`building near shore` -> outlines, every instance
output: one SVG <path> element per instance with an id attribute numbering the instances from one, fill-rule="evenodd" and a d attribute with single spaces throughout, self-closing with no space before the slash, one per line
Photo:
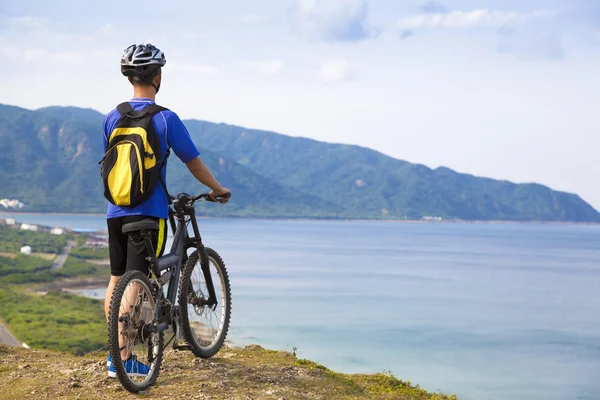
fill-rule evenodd
<path id="1" fill-rule="evenodd" d="M 56 235 L 63 235 L 64 233 L 64 229 L 59 227 L 54 227 L 50 232 L 51 234 Z"/>
<path id="2" fill-rule="evenodd" d="M 20 209 L 24 207 L 24 204 L 19 201 L 20 200 L 14 199 L 0 199 L 0 206 L 3 206 L 5 209 L 10 208 L 16 209 Z"/>
<path id="3" fill-rule="evenodd" d="M 31 255 L 32 249 L 30 246 L 23 246 L 20 250 L 20 252 L 27 255 Z"/>
<path id="4" fill-rule="evenodd" d="M 8 218 L 4 221 L 6 221 L 6 225 L 14 225 L 16 224 L 16 220 L 13 218 Z"/>
<path id="5" fill-rule="evenodd" d="M 36 225 L 28 224 L 25 223 L 21 224 L 21 230 L 36 231 L 38 230 L 38 226 Z"/>

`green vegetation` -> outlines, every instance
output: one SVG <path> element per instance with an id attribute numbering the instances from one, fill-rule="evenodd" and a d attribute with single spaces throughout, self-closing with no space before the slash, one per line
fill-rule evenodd
<path id="1" fill-rule="evenodd" d="M 65 235 L 52 235 L 46 232 L 39 232 L 27 231 L 6 225 L 0 225 L 0 252 L 7 252 L 14 253 L 19 252 L 22 247 L 27 245 L 31 247 L 33 252 L 44 253 L 60 253 L 67 243 L 68 237 Z"/>
<path id="2" fill-rule="evenodd" d="M 21 241 L 24 237 L 35 250 L 46 252 L 62 252 L 68 237 L 52 235 L 46 232 L 25 232 L 8 227 L 0 227 L 2 232 L 1 241 L 3 249 L 7 251 L 0 259 L 0 318 L 4 320 L 18 337 L 32 347 L 54 349 L 79 354 L 96 349 L 106 344 L 106 326 L 102 304 L 98 301 L 61 292 L 50 292 L 46 295 L 36 294 L 34 288 L 36 284 L 54 282 L 67 278 L 84 277 L 108 277 L 109 272 L 80 258 L 69 256 L 63 266 L 59 270 L 52 271 L 53 262 L 44 258 L 15 253 L 21 246 Z M 84 249 L 76 249 L 81 254 L 91 254 L 99 256 L 103 253 Z M 79 235 L 75 240 L 79 243 L 85 242 L 85 235 Z"/>
<path id="3" fill-rule="evenodd" d="M 198 144 L 203 159 L 216 176 L 235 193 L 227 206 L 203 203 L 198 209 L 200 214 L 227 217 L 308 217 L 331 218 L 414 219 L 431 216 L 469 220 L 566 221 L 600 222 L 600 214 L 577 195 L 555 191 L 538 184 L 517 184 L 461 174 L 446 168 L 432 169 L 392 158 L 363 147 L 333 144 L 233 126 L 199 121 L 184 121 L 194 141 Z M 104 115 L 88 109 L 53 107 L 32 111 L 0 104 L 0 141 L 4 144 L 0 156 L 0 197 L 18 198 L 25 203 L 27 211 L 62 212 L 105 212 L 106 205 L 96 162 L 102 155 L 101 137 L 98 131 Z M 182 191 L 195 193 L 203 190 L 175 156 L 169 162 L 169 189 L 173 194 Z"/>
<path id="4" fill-rule="evenodd" d="M 495 220 L 600 221 L 600 214 L 576 195 L 554 191 L 541 185 L 533 184 L 516 184 L 457 173 L 447 168 L 431 169 L 423 165 L 413 164 L 386 156 L 370 149 L 357 146 L 333 144 L 234 126 L 197 121 L 184 121 L 194 141 L 209 149 L 222 155 L 224 159 L 234 161 L 279 184 L 296 189 L 301 193 L 314 195 L 343 209 L 342 215 L 352 217 L 409 219 L 418 219 L 424 216 L 439 216 L 447 218 Z"/>
<path id="5" fill-rule="evenodd" d="M 109 259 L 109 252 L 108 248 L 85 248 L 79 247 L 73 249 L 70 253 L 71 256 L 81 259 L 94 259 L 98 260 L 103 259 Z"/>
<path id="6" fill-rule="evenodd" d="M 19 254 L 14 258 L 0 257 L 0 285 L 31 282 L 45 282 L 54 279 L 49 269 L 52 267 L 52 262 L 38 257 Z"/>
<path id="7" fill-rule="evenodd" d="M 62 269 L 53 272 L 53 276 L 56 278 L 62 278 L 87 277 L 104 277 L 108 278 L 109 274 L 108 270 L 103 269 L 100 267 L 69 255 Z"/>
<path id="8" fill-rule="evenodd" d="M 91 276 L 100 277 L 107 276 L 108 272 L 104 271 L 99 267 L 79 259 L 75 258 L 69 256 L 63 267 L 55 271 L 51 271 L 52 262 L 38 257 L 19 254 L 14 258 L 0 257 L 0 285 L 9 284 L 38 283 L 49 282 L 61 279 L 82 276 Z"/>
<path id="9" fill-rule="evenodd" d="M 105 346 L 107 341 L 106 324 L 103 307 L 100 301 L 61 292 L 53 292 L 43 295 L 3 287 L 0 291 L 0 317 L 8 323 L 18 338 L 34 348 L 54 349 L 80 355 L 99 348 Z"/>

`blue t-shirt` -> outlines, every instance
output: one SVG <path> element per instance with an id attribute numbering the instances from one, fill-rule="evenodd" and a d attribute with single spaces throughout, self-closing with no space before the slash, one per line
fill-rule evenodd
<path id="1" fill-rule="evenodd" d="M 185 164 L 197 157 L 199 153 L 181 119 L 173 111 L 162 111 L 153 116 L 153 126 L 160 139 L 161 154 L 166 154 L 167 149 L 171 148 L 173 153 Z M 130 216 L 137 215 L 149 216 L 168 219 L 168 199 L 162 186 L 159 182 L 149 199 L 134 207 L 120 207 L 108 202 L 107 218 Z M 104 118 L 104 132 L 103 139 L 105 152 L 107 145 L 108 138 L 121 116 L 115 108 Z M 134 98 L 129 101 L 134 110 L 138 111 L 155 102 L 149 99 Z M 167 164 L 160 171 L 166 183 L 166 174 Z"/>

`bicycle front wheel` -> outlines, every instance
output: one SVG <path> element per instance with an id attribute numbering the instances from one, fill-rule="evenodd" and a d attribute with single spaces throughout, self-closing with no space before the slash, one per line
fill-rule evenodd
<path id="1" fill-rule="evenodd" d="M 205 248 L 209 261 L 207 270 L 203 271 L 197 250 L 190 255 L 183 269 L 179 293 L 179 304 L 181 308 L 182 324 L 182 331 L 185 339 L 190 346 L 193 353 L 197 356 L 203 358 L 210 358 L 218 352 L 223 344 L 227 334 L 229 326 L 231 309 L 231 296 L 229 278 L 223 261 L 217 252 L 209 248 Z M 216 299 L 209 299 L 207 280 L 212 280 Z"/>
<path id="2" fill-rule="evenodd" d="M 152 332 L 154 327 L 157 304 L 151 282 L 146 275 L 139 271 L 128 271 L 119 280 L 114 290 L 111 300 L 108 325 L 109 337 L 109 344 L 113 367 L 116 374 L 123 386 L 132 393 L 138 393 L 147 389 L 155 383 L 159 373 L 163 354 L 163 333 Z"/>

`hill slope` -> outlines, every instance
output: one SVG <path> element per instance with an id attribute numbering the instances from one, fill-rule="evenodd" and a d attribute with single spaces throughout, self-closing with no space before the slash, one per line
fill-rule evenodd
<path id="1" fill-rule="evenodd" d="M 208 204 L 200 209 L 206 215 L 304 217 L 317 216 L 362 218 L 420 218 L 424 216 L 437 216 L 470 220 L 525 220 L 600 222 L 600 214 L 577 195 L 554 191 L 539 184 L 518 184 L 460 174 L 446 168 L 432 169 L 392 158 L 363 147 L 327 143 L 227 125 L 192 120 L 185 122 L 206 163 L 220 180 L 234 192 L 233 200 L 225 207 Z M 4 144 L 0 156 L 0 198 L 16 198 L 26 203 L 28 211 L 104 212 L 105 206 L 97 162 L 101 156 L 101 126 L 103 115 L 92 110 L 69 107 L 50 107 L 32 111 L 0 104 L 0 141 Z M 171 192 L 185 191 L 194 193 L 203 190 L 178 159 L 171 157 L 168 182 Z"/>
<path id="2" fill-rule="evenodd" d="M 370 149 L 356 146 L 324 143 L 309 139 L 290 137 L 274 133 L 221 124 L 198 121 L 184 121 L 195 141 L 262 174 L 282 184 L 288 185 L 306 193 L 313 193 L 324 199 L 345 207 L 349 214 L 358 215 L 419 218 L 425 215 L 474 220 L 536 220 L 559 221 L 600 221 L 600 214 L 576 195 L 554 191 L 541 185 L 533 184 L 517 184 L 460 174 L 446 168 L 431 169 L 423 165 L 413 164 L 386 156 Z"/>
<path id="3" fill-rule="evenodd" d="M 0 140 L 3 144 L 3 150 L 0 155 L 0 198 L 18 198 L 28 206 L 25 210 L 52 212 L 104 212 L 106 205 L 100 180 L 98 160 L 102 157 L 102 145 L 101 134 L 103 116 L 95 111 L 70 107 L 51 107 L 33 111 L 0 105 Z M 308 196 L 290 187 L 281 185 L 215 153 L 201 149 L 203 159 L 217 178 L 222 179 L 237 196 L 226 208 L 208 203 L 199 208 L 199 213 L 212 214 L 224 212 L 228 215 L 271 215 L 286 216 L 309 215 L 332 215 L 341 209 L 313 196 Z M 196 193 L 206 190 L 191 175 L 183 164 L 173 155 L 169 162 L 168 184 L 172 195 L 182 191 Z"/>
<path id="4" fill-rule="evenodd" d="M 258 346 L 247 346 L 246 348 L 222 349 L 214 358 L 206 360 L 194 357 L 191 353 L 167 350 L 157 383 L 141 396 L 164 399 L 273 399 L 317 399 L 338 400 L 342 399 L 421 400 L 456 400 L 456 397 L 430 393 L 388 375 L 381 374 L 367 375 L 344 375 L 331 371 L 320 365 L 304 360 L 298 360 L 292 354 L 265 350 Z M 106 352 L 95 353 L 84 357 L 76 357 L 57 352 L 25 349 L 0 345 L 0 398 L 10 400 L 49 398 L 74 399 L 130 399 L 141 398 L 125 391 L 117 380 L 106 377 Z"/>

